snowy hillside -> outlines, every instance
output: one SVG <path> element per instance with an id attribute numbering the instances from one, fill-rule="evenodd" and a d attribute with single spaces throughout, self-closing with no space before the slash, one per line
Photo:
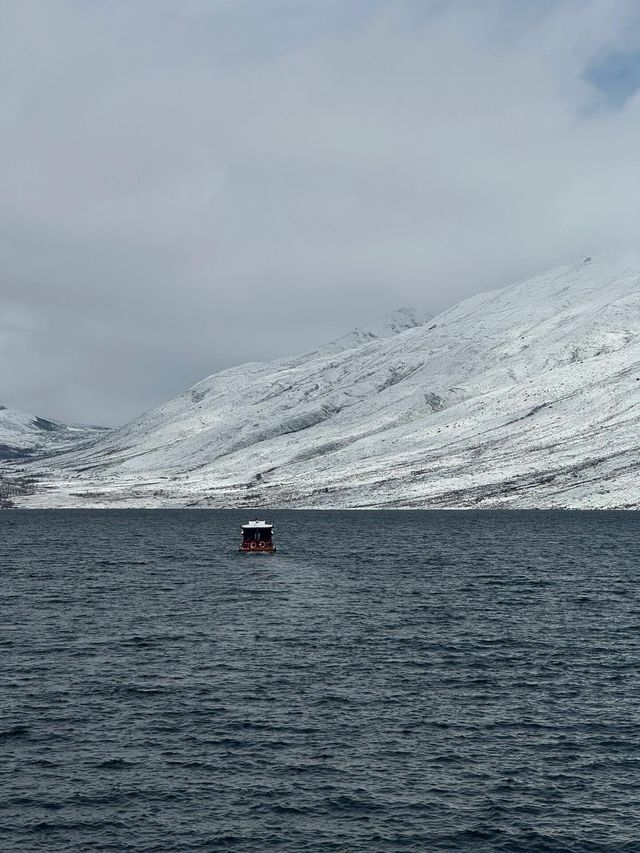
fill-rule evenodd
<path id="1" fill-rule="evenodd" d="M 39 455 L 55 453 L 69 449 L 105 433 L 101 428 L 69 425 L 39 417 L 25 412 L 0 405 L 0 460 L 25 460 Z"/>
<path id="2" fill-rule="evenodd" d="M 609 507 L 640 506 L 640 259 L 628 256 L 614 259 L 599 258 L 553 270 L 526 282 L 474 297 L 423 323 L 410 314 L 369 333 L 361 331 L 306 355 L 267 364 L 248 364 L 210 376 L 174 399 L 79 450 L 38 464 L 50 487 L 30 500 L 30 505 L 251 505 L 433 507 Z"/>
<path id="3" fill-rule="evenodd" d="M 368 343 L 374 340 L 388 338 L 407 330 L 423 325 L 434 316 L 424 312 L 419 312 L 413 309 L 402 308 L 381 318 L 374 323 L 362 327 L 358 327 L 348 334 L 308 355 L 336 353 Z"/>

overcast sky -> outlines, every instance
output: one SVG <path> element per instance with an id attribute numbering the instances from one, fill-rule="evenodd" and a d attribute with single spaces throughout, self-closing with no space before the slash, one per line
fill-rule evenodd
<path id="1" fill-rule="evenodd" d="M 512 283 L 556 264 L 640 245 L 640 4 L 632 0 L 213 0 L 0 0 L 0 404 L 79 422 L 118 424 L 225 366 L 300 352 L 403 305 L 439 312 L 467 294 Z"/>

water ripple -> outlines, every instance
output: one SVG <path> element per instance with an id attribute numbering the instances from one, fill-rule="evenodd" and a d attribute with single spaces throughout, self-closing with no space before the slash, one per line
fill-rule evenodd
<path id="1" fill-rule="evenodd" d="M 244 515 L 231 511 L 33 512 L 0 512 L 3 590 L 0 611 L 3 687 L 0 697 L 0 851 L 240 851 L 492 851 L 635 852 L 640 834 L 640 669 L 637 517 L 631 513 L 399 513 L 274 512 L 279 554 L 238 558 L 235 538 Z M 379 542 L 377 551 L 362 551 L 361 542 Z"/>

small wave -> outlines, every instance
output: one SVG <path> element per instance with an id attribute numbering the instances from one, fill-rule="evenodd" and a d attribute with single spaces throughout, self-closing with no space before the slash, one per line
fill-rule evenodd
<path id="1" fill-rule="evenodd" d="M 333 809 L 340 811 L 369 812 L 379 811 L 384 809 L 383 805 L 370 800 L 360 799 L 344 794 L 328 800 L 329 806 Z"/>
<path id="2" fill-rule="evenodd" d="M 22 725 L 16 725 L 8 729 L 0 730 L 0 741 L 15 738 L 25 738 L 29 736 L 30 730 L 28 726 Z"/>
<path id="3" fill-rule="evenodd" d="M 249 811 L 253 814 L 270 815 L 301 815 L 310 813 L 314 811 L 315 806 L 296 806 L 290 803 L 274 804 L 259 803 L 250 807 Z"/>
<path id="4" fill-rule="evenodd" d="M 147 696 L 151 697 L 160 695 L 164 695 L 172 692 L 172 688 L 168 686 L 164 687 L 137 685 L 133 684 L 129 685 L 121 685 L 112 692 L 125 696 L 129 696 L 133 697 L 137 696 L 142 697 Z"/>
<path id="5" fill-rule="evenodd" d="M 121 758 L 113 758 L 115 759 L 110 759 L 97 763 L 97 767 L 101 769 L 127 769 L 135 766 L 135 762 L 128 761 Z"/>

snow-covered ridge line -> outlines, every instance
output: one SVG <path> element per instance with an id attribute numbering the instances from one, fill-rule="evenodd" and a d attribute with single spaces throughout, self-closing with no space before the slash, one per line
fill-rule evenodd
<path id="1" fill-rule="evenodd" d="M 616 258 L 595 258 L 551 271 L 510 287 L 471 297 L 433 318 L 405 312 L 304 355 L 267 364 L 247 364 L 209 377 L 168 402 L 81 448 L 32 464 L 49 487 L 28 499 L 28 505 L 373 506 L 637 507 L 640 503 L 639 471 L 640 399 L 640 258 L 630 255 Z"/>
<path id="2" fill-rule="evenodd" d="M 37 456 L 61 452 L 85 443 L 105 434 L 107 429 L 100 427 L 67 424 L 0 405 L 0 459 L 27 460 Z"/>

